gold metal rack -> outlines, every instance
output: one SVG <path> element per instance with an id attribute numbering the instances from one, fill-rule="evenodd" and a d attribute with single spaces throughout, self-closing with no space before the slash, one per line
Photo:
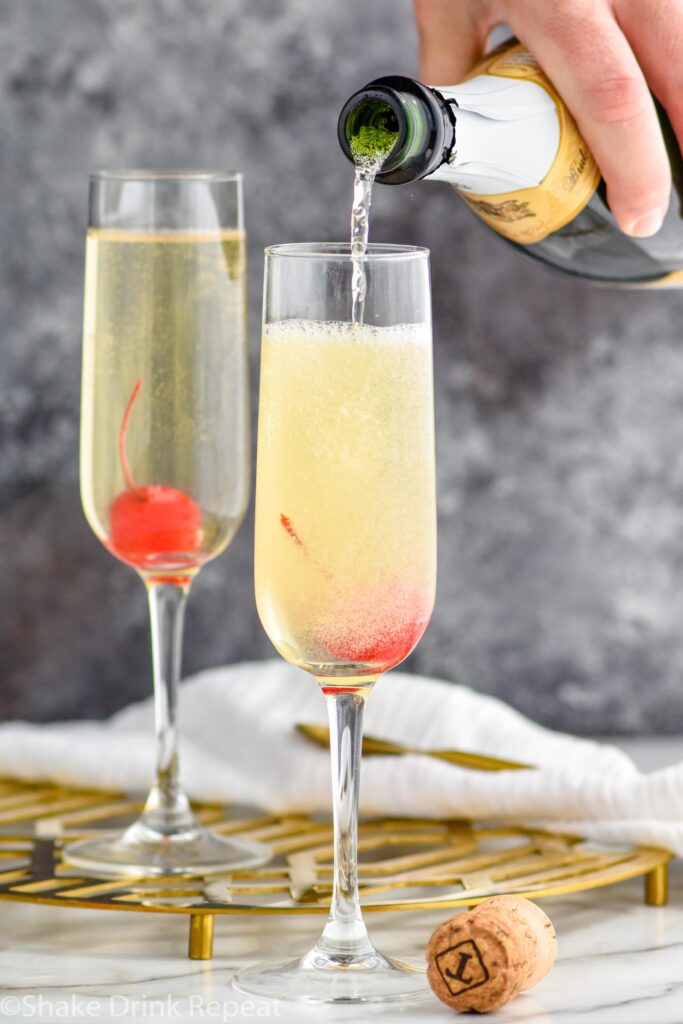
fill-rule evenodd
<path id="1" fill-rule="evenodd" d="M 267 843 L 273 850 L 273 860 L 264 866 L 223 877 L 98 879 L 86 876 L 62 862 L 63 847 L 72 841 L 90 836 L 102 829 L 123 828 L 139 811 L 142 805 L 122 795 L 0 780 L 0 899 L 73 907 L 189 915 L 189 957 L 208 960 L 212 955 L 214 922 L 217 914 L 327 913 L 331 891 L 333 851 L 331 823 L 304 815 L 240 815 L 213 804 L 196 807 L 198 819 L 224 835 L 238 835 Z M 666 904 L 669 853 L 658 849 L 605 847 L 570 836 L 513 826 L 454 820 L 386 818 L 361 821 L 359 836 L 361 898 L 365 912 L 473 906 L 494 894 L 513 893 L 536 899 L 605 886 L 638 876 L 645 876 L 645 902 L 656 906 Z"/>

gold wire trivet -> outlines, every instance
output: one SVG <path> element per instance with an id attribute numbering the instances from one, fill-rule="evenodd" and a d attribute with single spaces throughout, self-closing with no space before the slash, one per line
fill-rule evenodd
<path id="1" fill-rule="evenodd" d="M 190 914 L 189 957 L 206 960 L 212 956 L 214 918 L 216 914 L 328 912 L 331 889 L 333 853 L 331 823 L 304 815 L 236 815 L 217 805 L 198 805 L 197 819 L 224 835 L 238 835 L 268 844 L 274 852 L 269 864 L 220 878 L 132 878 L 105 881 L 90 877 L 62 863 L 62 849 L 69 842 L 128 824 L 143 805 L 122 795 L 0 780 L 0 899 L 94 909 Z M 359 833 L 360 890 L 364 911 L 378 911 L 445 908 L 474 905 L 495 894 L 512 893 L 535 899 L 600 887 L 642 875 L 645 879 L 645 900 L 652 905 L 666 904 L 668 852 L 650 848 L 611 848 L 584 841 L 576 837 L 508 825 L 499 826 L 460 820 L 382 818 L 361 821 Z"/>

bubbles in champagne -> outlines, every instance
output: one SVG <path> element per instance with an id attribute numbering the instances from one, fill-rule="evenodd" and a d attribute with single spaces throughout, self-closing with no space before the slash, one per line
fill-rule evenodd
<path id="1" fill-rule="evenodd" d="M 191 573 L 223 550 L 232 539 L 243 516 L 248 497 L 248 408 L 245 291 L 245 238 L 241 231 L 89 230 L 87 245 L 81 476 L 84 507 L 90 527 L 113 554 L 148 575 Z"/>
<path id="2" fill-rule="evenodd" d="M 285 658 L 324 678 L 379 674 L 401 661 L 412 650 L 427 625 L 433 604 L 435 576 L 434 453 L 430 325 L 401 323 L 387 327 L 306 320 L 290 320 L 267 325 L 263 338 L 257 481 L 255 570 L 257 605 L 266 632 Z"/>

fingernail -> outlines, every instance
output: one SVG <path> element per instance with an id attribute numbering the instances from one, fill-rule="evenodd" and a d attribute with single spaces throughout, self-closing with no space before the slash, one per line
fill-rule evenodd
<path id="1" fill-rule="evenodd" d="M 655 208 L 626 223 L 623 229 L 625 233 L 635 237 L 649 237 L 653 235 L 661 228 L 666 210 L 659 208 Z"/>

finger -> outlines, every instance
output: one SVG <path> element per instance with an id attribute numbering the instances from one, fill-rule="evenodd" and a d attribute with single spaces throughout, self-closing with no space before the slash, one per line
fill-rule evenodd
<path id="1" fill-rule="evenodd" d="M 618 20 L 639 62 L 649 86 L 666 110 L 678 141 L 679 148 L 683 149 L 683 68 L 680 63 L 683 50 L 683 0 L 660 0 L 649 8 L 647 18 L 643 17 L 643 0 L 621 0 L 616 9 Z"/>
<path id="2" fill-rule="evenodd" d="M 493 4 L 483 0 L 413 0 L 420 44 L 420 80 L 431 85 L 453 85 L 460 81 L 471 69 L 483 52 L 488 29 L 494 23 L 489 20 Z"/>
<path id="3" fill-rule="evenodd" d="M 609 205 L 622 230 L 634 236 L 648 236 L 658 231 L 668 206 L 671 184 L 671 171 L 652 97 L 632 49 L 609 9 L 600 7 L 591 0 L 558 0 L 540 5 L 529 0 L 523 0 L 509 17 L 521 41 L 533 52 L 567 104 L 596 159 L 605 180 Z"/>

